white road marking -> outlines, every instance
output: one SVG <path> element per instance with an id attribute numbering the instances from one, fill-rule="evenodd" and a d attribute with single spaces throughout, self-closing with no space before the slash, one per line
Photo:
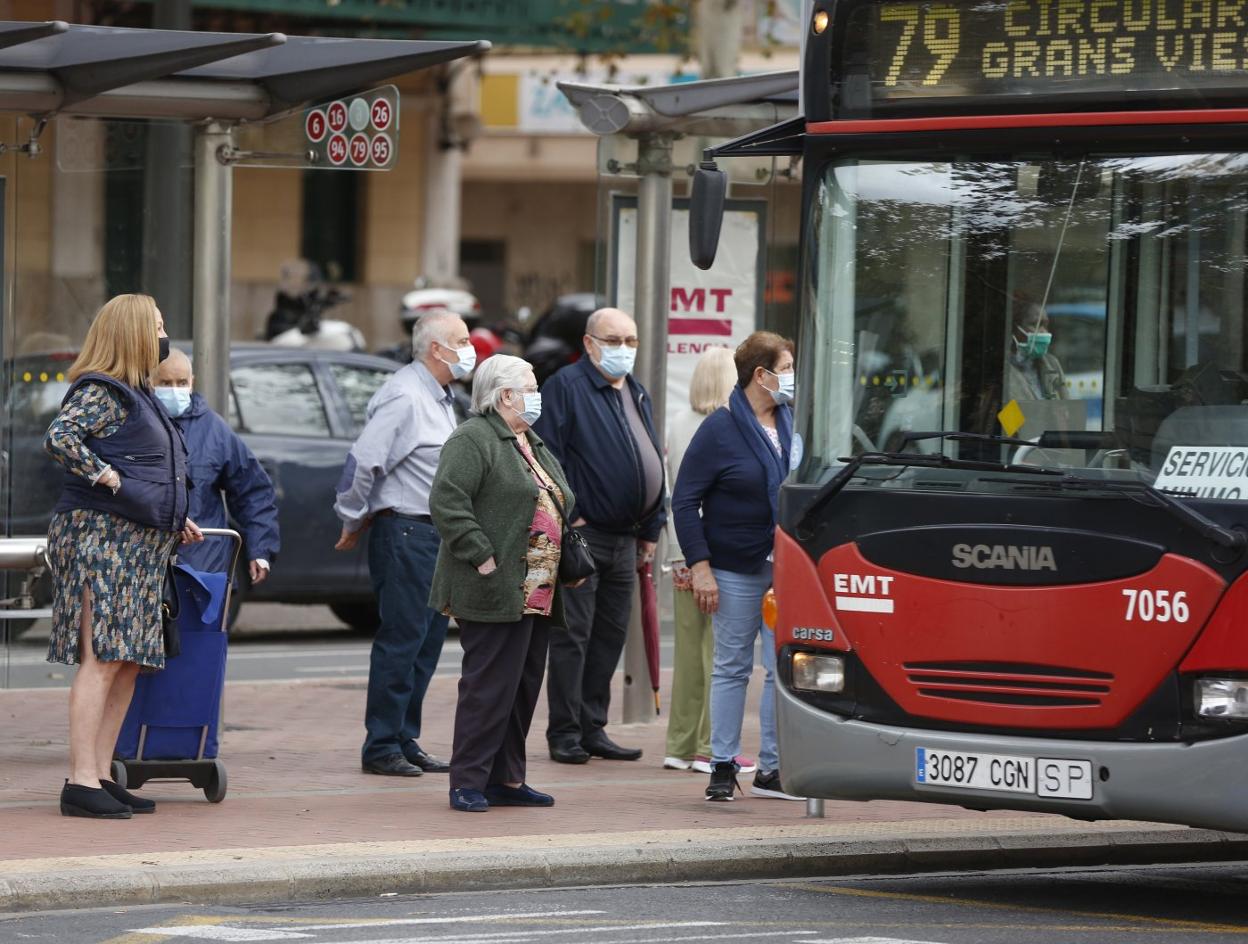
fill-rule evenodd
<path id="1" fill-rule="evenodd" d="M 310 938 L 314 935 L 266 928 L 242 928 L 223 925 L 203 925 L 201 926 L 186 926 L 154 927 L 137 929 L 131 933 L 167 936 L 175 936 L 214 941 L 235 942 L 285 941 Z"/>
<path id="2" fill-rule="evenodd" d="M 855 938 L 815 939 L 797 941 L 793 944 L 938 944 L 938 942 L 919 941 L 908 939 L 899 939 L 879 937 L 853 937 Z"/>
<path id="3" fill-rule="evenodd" d="M 401 938 L 360 941 L 355 944 L 446 944 L 510 944 L 515 941 L 529 944 L 547 936 L 572 934 L 589 935 L 598 935 L 623 932 L 693 928 L 723 927 L 726 922 L 696 921 L 692 922 L 660 922 L 644 924 L 546 929 L 512 929 L 504 932 L 488 933 L 456 933 L 451 936 L 439 937 Z"/>
<path id="4" fill-rule="evenodd" d="M 519 913 L 497 913 L 493 914 L 419 918 L 387 919 L 354 923 L 346 923 L 311 925 L 283 926 L 280 930 L 305 931 L 334 930 L 368 928 L 381 928 L 399 926 L 424 925 L 503 921 L 517 919 L 563 918 L 568 917 L 601 915 L 607 913 L 600 910 L 568 910 L 562 911 Z"/>

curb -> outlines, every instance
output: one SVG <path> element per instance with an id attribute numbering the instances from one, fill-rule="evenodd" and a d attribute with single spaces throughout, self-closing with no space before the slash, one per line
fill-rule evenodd
<path id="1" fill-rule="evenodd" d="M 1093 830 L 1055 834 L 1007 833 L 947 838 L 883 838 L 840 840 L 821 837 L 719 842 L 706 844 L 659 842 L 639 836 L 637 845 L 524 851 L 406 853 L 345 858 L 118 869 L 80 868 L 6 874 L 0 862 L 0 913 L 161 904 L 241 905 L 409 894 L 607 885 L 758 880 L 976 869 L 1073 867 L 1248 860 L 1248 836 L 1204 830 L 1137 830 L 1110 832 Z"/>

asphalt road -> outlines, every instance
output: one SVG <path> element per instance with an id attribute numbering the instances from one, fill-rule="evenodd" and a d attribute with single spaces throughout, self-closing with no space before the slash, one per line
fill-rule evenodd
<path id="1" fill-rule="evenodd" d="M 317 944 L 676 944 L 680 942 L 756 941 L 783 944 L 1119 944 L 1144 940 L 1175 944 L 1243 942 L 1248 934 L 1248 862 L 1212 866 L 1107 868 L 1055 871 L 1028 870 L 818 881 L 623 887 L 421 896 L 255 908 L 143 908 L 0 917 L 0 941 L 67 944 L 124 944 L 209 941 L 294 941 Z"/>

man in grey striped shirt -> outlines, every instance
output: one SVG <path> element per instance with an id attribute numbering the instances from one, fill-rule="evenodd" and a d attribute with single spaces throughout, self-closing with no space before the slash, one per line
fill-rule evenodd
<path id="1" fill-rule="evenodd" d="M 344 525 L 335 549 L 354 550 L 365 530 L 369 531 L 368 555 L 370 572 L 381 620 L 371 650 L 362 763 L 365 772 L 395 776 L 418 776 L 425 772 L 446 772 L 450 767 L 420 748 L 423 698 L 438 661 L 447 630 L 447 617 L 428 608 L 430 585 L 440 541 L 429 515 L 429 493 L 443 444 L 457 426 L 449 382 L 469 375 L 476 362 L 465 321 L 447 310 L 424 315 L 413 329 L 413 362 L 394 373 L 369 402 L 366 423 L 348 457 L 338 488 L 335 510 Z"/>

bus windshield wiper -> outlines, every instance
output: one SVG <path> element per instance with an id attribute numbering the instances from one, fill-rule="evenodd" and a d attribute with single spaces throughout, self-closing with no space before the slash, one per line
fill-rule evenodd
<path id="1" fill-rule="evenodd" d="M 1124 494 L 1137 499 L 1145 499 L 1140 503 L 1155 507 L 1159 507 L 1209 541 L 1230 550 L 1238 550 L 1244 547 L 1247 539 L 1243 532 L 1223 526 L 1171 495 L 1145 482 L 1135 481 L 1116 481 L 1088 478 L 1067 473 L 1058 478 L 1042 483 L 1066 490 L 1105 491 Z"/>
<path id="2" fill-rule="evenodd" d="M 1001 445 L 1034 447 L 1038 444 L 1029 440 L 990 434 L 966 432 L 953 430 L 951 431 L 914 431 L 903 434 L 903 448 L 910 443 L 935 439 L 939 439 L 960 442 L 972 442 Z"/>
<path id="3" fill-rule="evenodd" d="M 814 535 L 809 526 L 815 517 L 848 483 L 864 465 L 937 468 L 1008 473 L 1021 473 L 1045 476 L 1062 476 L 1060 471 L 1032 465 L 1018 465 L 988 460 L 955 459 L 943 454 L 930 454 L 895 452 L 868 452 L 852 457 L 843 457 L 838 460 L 846 464 L 820 490 L 798 520 L 795 530 L 800 538 L 806 539 Z M 965 436 L 976 441 L 992 442 L 1007 445 L 1017 442 L 1029 446 L 1036 445 L 1028 441 L 1012 441 L 1002 437 L 955 433 L 928 433 L 927 438 L 948 438 Z"/>

